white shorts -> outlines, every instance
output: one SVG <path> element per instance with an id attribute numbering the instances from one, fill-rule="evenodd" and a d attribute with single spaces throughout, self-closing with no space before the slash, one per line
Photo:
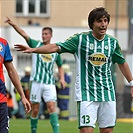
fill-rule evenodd
<path id="1" fill-rule="evenodd" d="M 55 102 L 57 99 L 56 90 L 55 85 L 49 85 L 41 83 L 36 82 L 32 82 L 30 94 L 30 102 L 32 103 L 36 102 L 34 103 L 40 103 L 41 102 L 41 98 L 43 98 L 45 102 L 51 101 Z"/>
<path id="2" fill-rule="evenodd" d="M 82 102 L 78 102 L 78 114 L 79 124 L 79 128 L 84 127 L 91 127 L 95 128 L 96 121 L 98 124 L 99 128 L 115 127 L 113 126 L 115 126 L 116 118 L 116 103 L 115 101 L 103 102 L 96 102 L 80 101 Z"/>

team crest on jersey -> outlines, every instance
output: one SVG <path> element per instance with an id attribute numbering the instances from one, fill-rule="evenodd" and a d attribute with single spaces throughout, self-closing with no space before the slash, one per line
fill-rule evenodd
<path id="1" fill-rule="evenodd" d="M 108 46 L 105 46 L 105 49 L 108 50 Z"/>
<path id="2" fill-rule="evenodd" d="M 3 48 L 1 44 L 0 45 L 0 52 L 4 51 L 3 50 Z"/>
<path id="3" fill-rule="evenodd" d="M 42 54 L 41 56 L 43 60 L 43 61 L 47 62 L 51 62 L 52 60 L 52 55 L 48 54 Z"/>
<path id="4" fill-rule="evenodd" d="M 101 66 L 107 62 L 107 57 L 102 53 L 101 53 L 98 52 L 94 53 L 88 57 L 88 60 L 92 65 L 97 66 Z"/>

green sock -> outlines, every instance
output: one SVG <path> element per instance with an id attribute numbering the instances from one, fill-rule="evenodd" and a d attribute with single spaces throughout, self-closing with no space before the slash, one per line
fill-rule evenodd
<path id="1" fill-rule="evenodd" d="M 30 118 L 31 129 L 31 133 L 36 133 L 38 121 L 38 117 L 35 118 L 31 117 Z"/>
<path id="2" fill-rule="evenodd" d="M 53 133 L 59 133 L 59 129 L 58 116 L 56 113 L 52 113 L 51 115 L 50 113 L 50 122 L 52 126 L 53 130 Z"/>

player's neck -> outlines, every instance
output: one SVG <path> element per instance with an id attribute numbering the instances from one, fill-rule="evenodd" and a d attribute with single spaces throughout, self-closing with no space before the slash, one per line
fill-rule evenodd
<path id="1" fill-rule="evenodd" d="M 105 35 L 100 36 L 96 34 L 95 34 L 92 32 L 93 37 L 97 39 L 98 40 L 103 40 L 105 36 Z"/>
<path id="2" fill-rule="evenodd" d="M 50 44 L 50 42 L 45 42 L 42 44 L 46 45 Z"/>

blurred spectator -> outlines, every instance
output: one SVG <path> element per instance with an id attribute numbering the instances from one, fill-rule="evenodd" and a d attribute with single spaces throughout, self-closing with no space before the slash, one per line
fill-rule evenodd
<path id="1" fill-rule="evenodd" d="M 28 101 L 29 101 L 30 93 L 30 77 L 31 69 L 28 65 L 27 68 L 26 66 L 24 70 L 25 72 L 24 78 L 23 76 L 21 79 L 21 84 L 23 88 L 25 95 Z"/>
<path id="2" fill-rule="evenodd" d="M 28 20 L 28 25 L 33 25 L 33 24 L 32 20 Z"/>
<path id="3" fill-rule="evenodd" d="M 13 101 L 12 96 L 10 92 L 6 90 L 7 102 L 8 112 L 9 118 L 12 118 L 12 113 L 14 109 Z"/>
<path id="4" fill-rule="evenodd" d="M 40 23 L 36 22 L 34 24 L 32 20 L 28 20 L 28 25 L 33 26 L 40 26 Z"/>
<path id="5" fill-rule="evenodd" d="M 25 74 L 21 79 L 21 84 L 26 97 L 29 102 L 30 92 L 30 75 L 31 69 L 28 65 L 27 68 L 26 66 L 24 70 Z M 25 114 L 25 110 L 21 100 L 19 102 L 19 112 L 22 117 L 23 118 L 27 118 L 27 115 Z"/>
<path id="6" fill-rule="evenodd" d="M 14 89 L 15 97 L 17 102 L 18 108 L 17 110 L 14 110 L 14 116 L 17 118 L 23 118 L 23 117 L 20 113 L 20 109 L 21 107 L 19 106 L 23 106 L 20 104 L 22 104 L 20 95 L 19 94 L 16 89 Z"/>
<path id="7" fill-rule="evenodd" d="M 55 78 L 57 78 L 56 82 L 57 80 L 56 84 L 57 94 L 57 106 L 58 106 L 60 110 L 59 117 L 60 119 L 64 119 L 68 120 L 69 118 L 69 94 L 70 90 L 71 78 L 70 66 L 67 64 L 63 64 L 63 66 L 62 66 L 64 70 L 64 76 L 66 83 L 66 87 L 64 90 L 59 82 L 58 77 Z"/>

